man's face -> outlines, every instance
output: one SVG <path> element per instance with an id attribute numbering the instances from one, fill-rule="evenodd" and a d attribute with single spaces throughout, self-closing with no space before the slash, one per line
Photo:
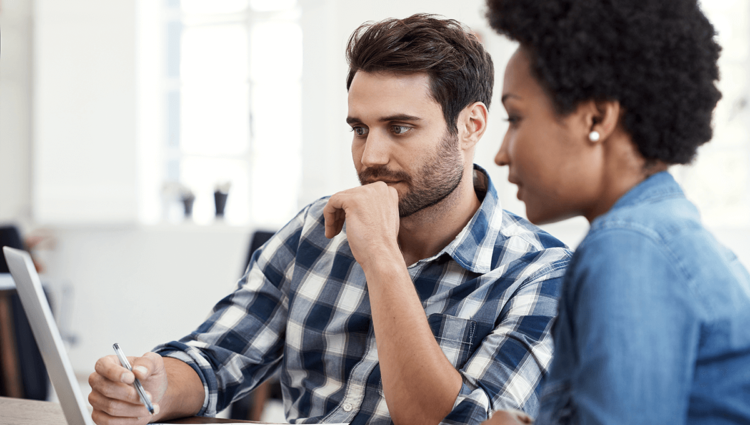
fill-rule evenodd
<path id="1" fill-rule="evenodd" d="M 428 74 L 416 74 L 370 73 L 361 71 L 356 73 L 349 90 L 347 122 L 353 130 L 352 155 L 361 184 L 383 181 L 397 190 L 399 195 L 399 212 L 401 217 L 406 217 L 442 201 L 456 189 L 461 181 L 464 168 L 463 159 L 456 136 L 450 135 L 440 106 L 430 95 Z"/>

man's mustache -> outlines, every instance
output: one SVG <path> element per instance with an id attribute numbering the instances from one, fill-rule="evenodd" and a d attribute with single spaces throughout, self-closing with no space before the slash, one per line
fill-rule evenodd
<path id="1" fill-rule="evenodd" d="M 373 168 L 372 167 L 366 169 L 358 174 L 361 185 L 368 184 L 377 181 L 385 181 L 392 182 L 401 181 L 407 183 L 407 184 L 411 182 L 411 177 L 406 173 L 402 171 L 394 171 L 390 170 L 385 167 L 377 167 Z"/>

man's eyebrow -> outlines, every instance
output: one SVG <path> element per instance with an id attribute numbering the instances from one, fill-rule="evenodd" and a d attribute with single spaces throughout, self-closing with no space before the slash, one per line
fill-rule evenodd
<path id="1" fill-rule="evenodd" d="M 392 115 L 379 118 L 379 122 L 404 121 L 409 121 L 413 122 L 422 120 L 422 118 L 416 116 L 412 116 L 407 114 L 395 114 L 397 115 Z M 356 117 L 349 116 L 346 118 L 346 122 L 351 125 L 352 124 L 358 124 L 362 123 L 362 120 Z"/>
<path id="2" fill-rule="evenodd" d="M 397 115 L 393 115 L 380 118 L 379 121 L 383 122 L 398 121 L 419 121 L 423 120 L 419 117 L 413 116 L 406 114 L 395 114 Z"/>
<path id="3" fill-rule="evenodd" d="M 506 93 L 508 94 L 504 94 L 501 99 L 501 103 L 505 103 L 505 102 L 508 98 L 512 98 L 521 99 L 521 97 L 517 95 L 510 93 Z"/>

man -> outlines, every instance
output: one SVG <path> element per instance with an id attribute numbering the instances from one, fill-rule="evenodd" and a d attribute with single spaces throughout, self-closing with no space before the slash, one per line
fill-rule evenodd
<path id="1" fill-rule="evenodd" d="M 131 386 L 133 375 L 118 365 L 112 356 L 100 359 L 91 377 L 93 416 L 98 423 L 118 423 L 119 417 L 142 417 L 126 423 L 198 414 L 213 415 L 279 369 L 287 418 L 296 422 L 395 423 L 399 424 L 478 423 L 499 408 L 537 409 L 537 388 L 551 359 L 550 325 L 555 314 L 560 281 L 570 255 L 563 244 L 523 220 L 499 209 L 496 193 L 485 171 L 472 165 L 475 146 L 485 131 L 494 78 L 492 61 L 479 42 L 456 22 L 419 14 L 403 20 L 392 19 L 360 27 L 350 38 L 347 53 L 350 69 L 347 81 L 353 160 L 362 185 L 310 204 L 255 254 L 237 290 L 216 305 L 211 317 L 192 334 L 134 360 L 135 372 L 161 411 L 150 419 Z"/>

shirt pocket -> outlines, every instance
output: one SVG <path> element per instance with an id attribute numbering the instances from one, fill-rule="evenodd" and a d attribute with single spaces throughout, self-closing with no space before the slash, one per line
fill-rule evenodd
<path id="1" fill-rule="evenodd" d="M 444 354 L 454 367 L 460 369 L 467 361 L 474 349 L 476 335 L 477 323 L 471 320 L 463 319 L 448 315 L 438 314 L 430 314 L 427 319 L 431 330 Z M 378 392 L 380 396 L 385 397 L 382 386 L 382 380 L 379 381 Z"/>
<path id="2" fill-rule="evenodd" d="M 448 315 L 438 314 L 432 314 L 427 317 L 430 328 L 446 358 L 450 361 L 453 366 L 459 369 L 465 364 L 473 351 L 475 343 L 477 326 L 477 322 Z"/>

